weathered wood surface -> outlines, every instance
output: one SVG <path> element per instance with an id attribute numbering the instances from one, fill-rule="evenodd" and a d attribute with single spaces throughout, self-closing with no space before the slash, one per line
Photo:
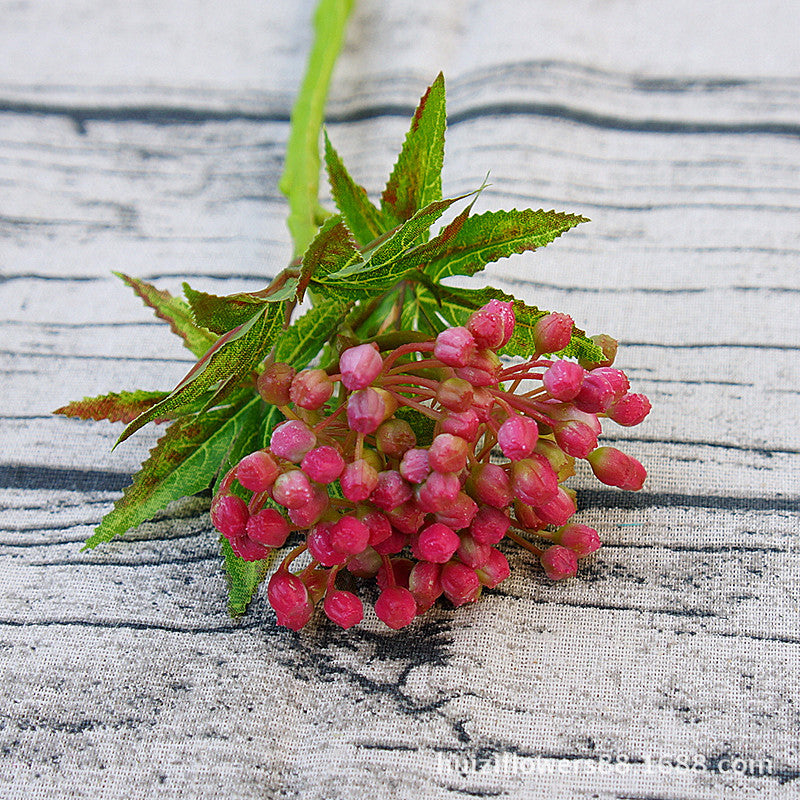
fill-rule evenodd
<path id="1" fill-rule="evenodd" d="M 620 362 L 655 405 L 642 429 L 609 431 L 650 468 L 648 487 L 636 497 L 600 490 L 585 471 L 578 476 L 586 523 L 597 525 L 607 544 L 570 583 L 549 586 L 525 556 L 513 555 L 513 577 L 474 608 L 438 611 L 407 631 L 388 634 L 373 617 L 346 634 L 321 621 L 299 636 L 277 628 L 263 596 L 240 623 L 224 614 L 225 586 L 204 500 L 181 502 L 122 541 L 82 554 L 79 549 L 157 436 L 145 430 L 110 456 L 115 427 L 53 418 L 50 409 L 76 397 L 129 387 L 168 388 L 184 375 L 191 358 L 109 272 L 125 271 L 177 291 L 182 280 L 219 292 L 256 287 L 278 271 L 290 255 L 282 200 L 276 191 L 292 99 L 308 44 L 312 3 L 134 4 L 71 0 L 57 5 L 0 2 L 0 368 L 3 378 L 0 468 L 0 664 L 3 680 L 0 732 L 0 797 L 16 797 L 373 797 L 648 798 L 788 797 L 799 794 L 800 552 L 800 281 L 800 56 L 793 42 L 800 18 L 796 4 L 705 3 L 581 2 L 564 8 L 546 3 L 383 3 L 361 0 L 336 74 L 329 116 L 329 134 L 358 179 L 377 194 L 421 89 L 442 67 L 447 75 L 450 113 L 445 182 L 449 193 L 472 189 L 492 170 L 482 207 L 553 207 L 582 213 L 594 220 L 540 252 L 498 263 L 487 272 L 491 283 L 621 339 Z"/>

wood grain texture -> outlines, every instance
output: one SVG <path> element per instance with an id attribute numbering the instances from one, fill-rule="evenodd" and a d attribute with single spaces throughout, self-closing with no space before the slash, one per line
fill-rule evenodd
<path id="1" fill-rule="evenodd" d="M 441 67 L 447 76 L 449 115 L 444 191 L 471 191 L 492 171 L 482 208 L 542 206 L 580 213 L 593 219 L 540 252 L 501 261 L 486 272 L 486 281 L 538 305 L 569 312 L 589 332 L 607 331 L 621 338 L 620 363 L 655 405 L 641 429 L 609 429 L 607 439 L 647 462 L 650 476 L 644 491 L 632 496 L 599 487 L 586 469 L 577 476 L 582 521 L 598 527 L 605 545 L 569 583 L 550 585 L 526 557 L 508 549 L 513 576 L 472 608 L 438 609 L 404 632 L 388 632 L 369 611 L 361 627 L 344 633 L 320 619 L 300 635 L 278 628 L 263 594 L 240 622 L 225 616 L 225 587 L 206 497 L 181 501 L 124 538 L 85 554 L 79 549 L 158 436 L 145 430 L 110 455 L 117 427 L 55 418 L 49 412 L 70 399 L 125 388 L 168 389 L 188 371 L 192 357 L 109 271 L 124 271 L 176 292 L 183 280 L 217 293 L 259 288 L 284 266 L 291 251 L 278 184 L 290 107 L 307 49 L 312 4 L 231 3 L 229 8 L 171 0 L 156 6 L 69 0 L 53 12 L 40 4 L 0 2 L 0 179 L 0 431 L 0 669 L 0 797 L 467 798 L 471 797 L 668 800 L 797 797 L 800 669 L 800 399 L 799 341 L 800 59 L 792 34 L 800 21 L 795 4 L 766 3 L 756 19 L 750 3 L 641 2 L 577 2 L 567 20 L 557 3 L 358 3 L 327 114 L 329 135 L 357 179 L 377 197 L 419 93 Z"/>

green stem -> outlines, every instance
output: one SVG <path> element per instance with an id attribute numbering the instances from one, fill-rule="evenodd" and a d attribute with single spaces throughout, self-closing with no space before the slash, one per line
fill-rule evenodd
<path id="1" fill-rule="evenodd" d="M 291 114 L 291 125 L 284 171 L 278 186 L 289 201 L 290 211 L 287 222 L 293 240 L 295 257 L 300 257 L 316 234 L 320 224 L 328 214 L 320 205 L 318 199 L 320 166 L 319 137 L 331 75 L 343 42 L 346 23 L 355 0 L 319 0 L 314 19 L 315 37 L 301 88 Z"/>

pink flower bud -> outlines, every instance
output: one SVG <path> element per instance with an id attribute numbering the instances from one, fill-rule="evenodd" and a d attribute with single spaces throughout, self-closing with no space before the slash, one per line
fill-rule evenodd
<path id="1" fill-rule="evenodd" d="M 592 374 L 601 375 L 611 384 L 614 394 L 614 403 L 621 398 L 629 391 L 630 387 L 629 381 L 625 373 L 621 370 L 608 366 L 603 367 L 598 367 L 592 370 Z"/>
<path id="2" fill-rule="evenodd" d="M 450 561 L 443 566 L 440 578 L 443 592 L 453 605 L 457 607 L 466 603 L 476 601 L 480 595 L 481 585 L 476 572 L 462 563 Z"/>
<path id="3" fill-rule="evenodd" d="M 478 511 L 470 527 L 470 531 L 474 540 L 481 544 L 492 545 L 496 544 L 502 540 L 510 527 L 510 519 L 504 512 L 490 506 L 483 506 Z"/>
<path id="4" fill-rule="evenodd" d="M 611 382 L 606 377 L 595 370 L 585 375 L 580 391 L 573 401 L 575 408 L 587 413 L 600 413 L 606 410 L 614 400 L 614 389 Z"/>
<path id="5" fill-rule="evenodd" d="M 341 590 L 335 590 L 327 594 L 323 606 L 325 614 L 335 623 L 343 628 L 347 629 L 360 622 L 363 618 L 363 606 L 361 600 L 353 593 Z"/>
<path id="6" fill-rule="evenodd" d="M 511 483 L 507 474 L 503 468 L 498 465 L 490 463 L 485 463 L 473 467 L 467 483 L 467 488 L 471 495 L 478 501 L 497 508 L 505 508 L 512 499 Z"/>
<path id="7" fill-rule="evenodd" d="M 330 542 L 334 550 L 350 555 L 358 554 L 366 548 L 370 539 L 370 530 L 363 522 L 356 517 L 347 515 L 339 519 L 330 529 Z"/>
<path id="8" fill-rule="evenodd" d="M 505 302 L 497 300 L 492 300 L 469 317 L 467 327 L 473 335 L 479 347 L 497 350 L 508 342 L 512 335 L 515 321 L 511 302 Z"/>
<path id="9" fill-rule="evenodd" d="M 349 348 L 341 354 L 339 365 L 342 382 L 347 389 L 352 391 L 364 389 L 376 379 L 382 370 L 383 362 L 376 344 L 364 344 Z"/>
<path id="10" fill-rule="evenodd" d="M 271 491 L 273 500 L 280 505 L 290 509 L 296 509 L 310 502 L 315 494 L 307 477 L 302 471 L 295 469 L 279 475 L 276 479 Z"/>
<path id="11" fill-rule="evenodd" d="M 485 387 L 497 385 L 499 378 L 499 374 L 502 368 L 502 363 L 497 355 L 491 350 L 483 349 L 476 352 L 465 367 L 460 367 L 455 370 L 458 378 L 468 381 L 474 387 Z"/>
<path id="12" fill-rule="evenodd" d="M 408 625 L 414 619 L 417 609 L 417 604 L 412 594 L 406 589 L 397 586 L 384 589 L 375 604 L 375 613 L 387 626 L 393 629 L 400 629 Z"/>
<path id="13" fill-rule="evenodd" d="M 417 532 L 422 526 L 424 522 L 426 514 L 417 504 L 413 497 L 393 509 L 387 512 L 387 516 L 394 527 L 405 535 L 409 535 Z"/>
<path id="14" fill-rule="evenodd" d="M 461 536 L 459 546 L 455 554 L 460 562 L 473 569 L 477 569 L 487 562 L 492 548 L 487 544 L 477 542 L 472 536 L 468 534 Z"/>
<path id="15" fill-rule="evenodd" d="M 436 339 L 434 351 L 435 358 L 452 367 L 466 367 L 476 350 L 475 340 L 470 332 L 464 327 L 451 327 L 439 333 Z"/>
<path id="16" fill-rule="evenodd" d="M 363 552 L 347 558 L 347 570 L 356 577 L 365 578 L 371 578 L 375 576 L 382 565 L 382 557 L 371 547 L 367 547 Z"/>
<path id="17" fill-rule="evenodd" d="M 259 493 L 269 489 L 280 471 L 274 460 L 268 452 L 261 450 L 245 456 L 238 464 L 236 470 L 236 478 L 243 487 L 251 491 Z"/>
<path id="18" fill-rule="evenodd" d="M 224 495 L 214 499 L 211 506 L 211 521 L 215 528 L 228 539 L 244 536 L 249 515 L 247 504 L 240 498 L 234 495 Z"/>
<path id="19" fill-rule="evenodd" d="M 412 547 L 412 554 L 418 559 L 440 564 L 447 562 L 458 549 L 460 542 L 459 536 L 451 529 L 440 523 L 434 523 L 421 530 Z"/>
<path id="20" fill-rule="evenodd" d="M 474 442 L 477 436 L 480 423 L 478 416 L 473 409 L 469 409 L 463 412 L 453 412 L 445 416 L 441 422 L 441 429 L 443 433 L 448 433 L 461 438 L 469 442 Z"/>
<path id="21" fill-rule="evenodd" d="M 555 495 L 545 502 L 537 505 L 535 510 L 540 519 L 547 524 L 554 525 L 564 525 L 567 521 L 576 511 L 576 505 L 572 496 L 563 488 L 559 486 Z"/>
<path id="22" fill-rule="evenodd" d="M 264 546 L 273 548 L 282 547 L 288 537 L 290 531 L 288 523 L 284 517 L 276 509 L 266 508 L 251 516 L 248 522 L 246 528 L 248 538 Z"/>
<path id="23" fill-rule="evenodd" d="M 375 434 L 378 450 L 385 455 L 397 457 L 402 457 L 404 453 L 414 447 L 416 443 L 416 436 L 408 422 L 398 418 L 393 418 L 381 423 Z"/>
<path id="24" fill-rule="evenodd" d="M 340 477 L 340 484 L 344 497 L 352 502 L 360 502 L 366 499 L 378 485 L 378 471 L 363 458 L 354 461 L 346 465 Z"/>
<path id="25" fill-rule="evenodd" d="M 345 466 L 344 460 L 337 449 L 327 444 L 310 450 L 304 457 L 301 463 L 301 467 L 311 480 L 321 484 L 328 484 L 339 478 Z"/>
<path id="26" fill-rule="evenodd" d="M 608 410 L 608 416 L 615 422 L 620 425 L 627 427 L 638 425 L 642 422 L 651 410 L 651 404 L 649 400 L 645 395 L 631 393 L 624 396 L 611 406 Z"/>
<path id="27" fill-rule="evenodd" d="M 540 518 L 532 506 L 519 500 L 515 500 L 514 505 L 514 510 L 516 519 L 520 526 L 532 531 L 538 531 L 546 527 L 546 523 Z"/>
<path id="28" fill-rule="evenodd" d="M 462 530 L 470 525 L 478 512 L 478 507 L 474 500 L 463 492 L 459 492 L 454 501 L 443 510 L 436 513 L 435 518 L 436 521 L 446 525 L 456 531 Z"/>
<path id="29" fill-rule="evenodd" d="M 310 601 L 307 588 L 300 578 L 284 569 L 279 569 L 271 578 L 268 585 L 268 599 L 276 614 L 278 624 L 296 631 L 302 628 L 309 620 L 313 611 L 313 606 Z"/>
<path id="30" fill-rule="evenodd" d="M 443 433 L 435 437 L 429 448 L 429 461 L 431 468 L 437 472 L 446 473 L 456 473 L 461 471 L 466 465 L 468 453 L 470 449 L 468 444 L 465 440 L 451 434 Z"/>
<path id="31" fill-rule="evenodd" d="M 288 509 L 288 515 L 293 524 L 302 528 L 308 528 L 317 523 L 322 517 L 329 507 L 329 498 L 328 493 L 325 487 L 320 485 L 312 485 L 312 495 L 308 502 L 298 507 Z"/>
<path id="32" fill-rule="evenodd" d="M 584 377 L 584 370 L 579 364 L 564 360 L 557 360 L 544 373 L 542 379 L 545 388 L 550 396 L 561 401 L 571 401 L 576 397 L 581 388 Z"/>
<path id="33" fill-rule="evenodd" d="M 306 539 L 309 555 L 325 567 L 331 567 L 343 564 L 347 559 L 347 554 L 336 550 L 333 546 L 331 536 L 332 524 L 328 523 L 319 523 L 312 528 L 307 535 Z"/>
<path id="34" fill-rule="evenodd" d="M 487 561 L 480 567 L 476 571 L 480 583 L 488 588 L 494 588 L 507 578 L 510 574 L 510 568 L 506 557 L 498 550 L 491 548 Z"/>
<path id="35" fill-rule="evenodd" d="M 553 545 L 546 550 L 540 557 L 540 561 L 548 578 L 552 580 L 559 580 L 574 576 L 577 571 L 577 556 L 573 551 L 565 547 L 558 545 Z"/>
<path id="36" fill-rule="evenodd" d="M 556 494 L 558 487 L 557 477 L 548 460 L 537 454 L 533 454 L 531 457 L 512 463 L 512 484 L 514 495 L 518 497 L 525 502 L 535 506 L 539 505 L 550 499 Z"/>
<path id="37" fill-rule="evenodd" d="M 448 378 L 440 383 L 436 393 L 436 399 L 439 404 L 451 411 L 458 412 L 466 411 L 471 407 L 473 399 L 473 387 L 468 381 L 458 378 Z"/>
<path id="38" fill-rule="evenodd" d="M 268 558 L 272 552 L 270 548 L 251 539 L 247 535 L 230 538 L 229 543 L 234 554 L 238 557 L 249 562 L 261 560 Z"/>
<path id="39" fill-rule="evenodd" d="M 369 544 L 374 546 L 387 539 L 392 534 L 392 527 L 387 517 L 378 511 L 370 510 L 363 513 L 359 513 L 359 519 L 366 525 L 369 530 Z"/>
<path id="40" fill-rule="evenodd" d="M 374 433 L 386 417 L 387 409 L 383 398 L 374 388 L 365 388 L 352 393 L 348 399 L 346 411 L 349 427 L 354 431 L 366 434 Z"/>
<path id="41" fill-rule="evenodd" d="M 382 541 L 374 545 L 374 550 L 381 555 L 393 555 L 402 551 L 408 543 L 408 535 L 395 527 L 389 537 Z"/>
<path id="42" fill-rule="evenodd" d="M 290 387 L 295 374 L 295 369 L 286 363 L 278 362 L 266 367 L 264 371 L 257 379 L 256 388 L 265 402 L 277 406 L 286 406 L 290 400 Z"/>
<path id="43" fill-rule="evenodd" d="M 489 390 L 484 387 L 475 387 L 473 393 L 473 402 L 472 409 L 476 414 L 480 422 L 486 422 L 489 418 L 492 409 L 494 405 L 495 399 Z"/>
<path id="44" fill-rule="evenodd" d="M 557 352 L 564 349 L 569 343 L 571 339 L 573 324 L 572 318 L 565 314 L 554 312 L 541 317 L 534 325 L 533 334 L 537 353 L 541 354 Z"/>
<path id="45" fill-rule="evenodd" d="M 298 373 L 292 381 L 289 394 L 292 402 L 297 406 L 305 409 L 314 410 L 321 408 L 332 396 L 334 385 L 325 371 L 321 369 L 305 369 Z"/>
<path id="46" fill-rule="evenodd" d="M 646 478 L 645 468 L 634 458 L 613 447 L 605 446 L 597 449 L 588 455 L 588 460 L 595 475 L 602 483 L 624 489 L 636 491 L 641 489 Z"/>
<path id="47" fill-rule="evenodd" d="M 427 478 L 431 471 L 427 449 L 415 448 L 405 451 L 399 467 L 400 474 L 409 482 L 415 484 L 420 484 Z"/>
<path id="48" fill-rule="evenodd" d="M 410 485 L 404 480 L 399 472 L 395 470 L 386 470 L 379 473 L 377 484 L 370 496 L 371 502 L 386 511 L 396 508 L 411 497 L 412 493 Z"/>
<path id="49" fill-rule="evenodd" d="M 413 567 L 409 575 L 408 587 L 417 602 L 418 609 L 428 607 L 443 593 L 440 580 L 441 566 L 437 563 L 425 561 L 418 561 Z"/>
<path id="50" fill-rule="evenodd" d="M 305 423 L 299 420 L 289 420 L 279 424 L 273 431 L 270 443 L 270 449 L 274 455 L 292 462 L 298 464 L 302 461 L 304 456 L 316 445 L 316 435 Z"/>
<path id="51" fill-rule="evenodd" d="M 433 472 L 416 490 L 416 496 L 419 507 L 425 512 L 434 513 L 446 510 L 460 492 L 461 485 L 457 475 L 453 473 L 445 473 Z"/>
<path id="52" fill-rule="evenodd" d="M 572 523 L 562 527 L 553 535 L 553 541 L 573 551 L 579 558 L 587 555 L 595 551 L 602 545 L 597 531 L 587 525 Z"/>
<path id="53" fill-rule="evenodd" d="M 500 427 L 498 433 L 498 443 L 503 453 L 509 460 L 516 461 L 525 458 L 531 454 L 536 446 L 539 434 L 538 427 L 535 421 L 527 417 L 516 415 L 507 418 Z"/>
<path id="54" fill-rule="evenodd" d="M 585 423 L 575 420 L 571 420 L 554 426 L 553 431 L 557 445 L 567 454 L 576 458 L 586 458 L 590 452 L 597 447 L 597 436 L 592 428 Z"/>

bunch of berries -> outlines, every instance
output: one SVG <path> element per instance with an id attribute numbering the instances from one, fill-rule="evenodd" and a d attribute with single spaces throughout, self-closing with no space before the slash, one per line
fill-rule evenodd
<path id="1" fill-rule="evenodd" d="M 493 300 L 470 316 L 465 326 L 447 328 L 434 339 L 406 343 L 382 353 L 374 342 L 347 348 L 331 371 L 311 368 L 297 372 L 287 363 L 271 363 L 257 381 L 263 400 L 279 407 L 286 419 L 274 429 L 269 447 L 246 456 L 225 477 L 212 503 L 211 520 L 241 559 L 262 560 L 292 537 L 299 540 L 269 581 L 268 597 L 280 625 L 302 629 L 320 601 L 327 616 L 345 629 L 360 622 L 364 612 L 354 578 L 375 580 L 380 590 L 373 610 L 390 628 L 402 629 L 443 595 L 456 607 L 477 600 L 483 587 L 495 587 L 509 575 L 509 563 L 497 546 L 505 537 L 535 554 L 551 580 L 575 575 L 578 560 L 601 546 L 596 529 L 569 521 L 576 511 L 575 492 L 562 484 L 574 471 L 575 458 L 586 458 L 599 481 L 628 490 L 640 490 L 647 474 L 639 461 L 612 447 L 598 447 L 602 416 L 628 427 L 640 423 L 651 409 L 646 396 L 630 392 L 626 374 L 611 366 L 617 343 L 608 337 L 597 337 L 607 361 L 596 365 L 543 357 L 566 348 L 574 325 L 567 315 L 555 313 L 542 317 L 534 328 L 535 354 L 526 362 L 506 366 L 496 354 L 510 340 L 516 323 L 511 303 Z M 304 552 L 303 568 L 289 569 Z"/>

